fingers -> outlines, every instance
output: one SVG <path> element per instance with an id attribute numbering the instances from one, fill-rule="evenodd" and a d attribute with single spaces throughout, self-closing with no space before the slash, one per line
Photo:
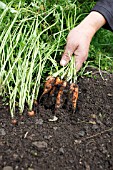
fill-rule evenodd
<path id="1" fill-rule="evenodd" d="M 86 60 L 88 55 L 88 50 L 86 46 L 84 49 L 84 45 L 82 46 L 83 45 L 78 45 L 78 46 L 74 44 L 74 48 L 73 46 L 69 46 L 69 44 L 67 44 L 65 48 L 65 50 L 62 56 L 62 58 L 60 62 L 61 65 L 64 66 L 70 61 L 72 55 L 73 55 L 74 53 L 75 57 L 76 70 L 79 71 L 83 64 Z"/>
<path id="2" fill-rule="evenodd" d="M 82 66 L 85 60 L 84 57 L 82 58 L 79 56 L 75 56 L 76 58 L 76 64 L 75 62 L 76 69 L 77 73 L 78 72 Z"/>
<path id="3" fill-rule="evenodd" d="M 74 52 L 68 51 L 66 50 L 62 56 L 62 58 L 60 62 L 60 65 L 65 66 L 70 60 L 73 53 Z"/>
<path id="4" fill-rule="evenodd" d="M 64 66 L 70 61 L 72 55 L 74 54 L 75 56 L 75 61 L 76 69 L 78 72 L 87 58 L 88 54 L 84 52 L 83 53 L 80 49 L 79 51 L 79 47 L 74 51 L 70 48 L 71 49 L 67 48 L 66 47 L 64 54 L 63 53 L 62 58 L 60 62 L 61 65 Z"/>
<path id="5" fill-rule="evenodd" d="M 90 43 L 91 39 L 89 35 L 87 35 L 85 31 L 84 32 L 82 27 L 81 29 L 77 27 L 73 29 L 72 29 L 69 34 L 67 38 L 67 43 L 63 54 L 60 62 L 60 65 L 64 66 L 70 61 L 71 57 L 74 53 L 75 56 L 76 66 L 77 71 L 79 71 L 82 66 L 83 62 L 87 59 L 89 48 Z"/>
<path id="6" fill-rule="evenodd" d="M 88 56 L 88 52 L 79 51 L 78 48 L 74 53 L 75 57 L 75 61 L 76 71 L 78 72 L 81 68 L 83 64 L 86 60 Z"/>
<path id="7" fill-rule="evenodd" d="M 76 44 L 71 41 L 72 42 L 67 41 L 67 43 L 65 47 L 65 49 L 60 62 L 60 65 L 64 66 L 70 61 L 71 57 L 75 50 L 76 46 Z"/>

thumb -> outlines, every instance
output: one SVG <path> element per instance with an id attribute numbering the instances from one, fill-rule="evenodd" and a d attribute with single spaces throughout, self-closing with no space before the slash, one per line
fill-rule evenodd
<path id="1" fill-rule="evenodd" d="M 74 48 L 73 44 L 70 43 L 70 45 L 68 42 L 65 48 L 65 50 L 62 56 L 60 63 L 60 65 L 64 66 L 70 61 L 71 57 L 74 52 L 75 48 Z"/>

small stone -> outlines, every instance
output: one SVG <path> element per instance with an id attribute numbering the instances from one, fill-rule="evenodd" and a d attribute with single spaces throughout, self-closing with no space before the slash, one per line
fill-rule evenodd
<path id="1" fill-rule="evenodd" d="M 17 159 L 18 157 L 18 155 L 14 153 L 13 156 L 14 159 Z"/>
<path id="2" fill-rule="evenodd" d="M 102 122 L 98 119 L 96 120 L 98 124 L 102 125 Z"/>
<path id="3" fill-rule="evenodd" d="M 46 134 L 44 137 L 45 139 L 49 139 L 53 137 L 50 135 L 47 136 Z"/>
<path id="4" fill-rule="evenodd" d="M 31 143 L 39 149 L 42 149 L 47 148 L 47 143 L 44 141 L 34 141 L 36 142 Z"/>
<path id="5" fill-rule="evenodd" d="M 95 114 L 91 114 L 91 118 L 96 119 L 96 115 Z"/>
<path id="6" fill-rule="evenodd" d="M 6 134 L 5 129 L 4 128 L 0 128 L 0 134 L 1 136 L 5 136 Z"/>
<path id="7" fill-rule="evenodd" d="M 30 151 L 31 155 L 32 155 L 36 157 L 38 156 L 38 153 L 36 151 L 32 150 Z"/>
<path id="8" fill-rule="evenodd" d="M 59 128 L 57 127 L 53 127 L 54 130 L 57 130 Z"/>
<path id="9" fill-rule="evenodd" d="M 61 147 L 59 150 L 60 153 L 63 154 L 64 154 L 64 149 Z"/>
<path id="10" fill-rule="evenodd" d="M 17 164 L 15 167 L 15 170 L 18 170 L 19 168 L 19 166 Z"/>
<path id="11" fill-rule="evenodd" d="M 92 128 L 93 129 L 95 130 L 98 129 L 98 125 L 93 125 Z"/>
<path id="12" fill-rule="evenodd" d="M 74 144 L 81 144 L 82 141 L 80 140 L 74 140 Z"/>
<path id="13" fill-rule="evenodd" d="M 6 166 L 2 169 L 5 170 L 13 170 L 13 167 L 9 166 Z"/>
<path id="14" fill-rule="evenodd" d="M 43 123 L 43 119 L 37 119 L 35 124 L 40 125 L 44 124 Z"/>
<path id="15" fill-rule="evenodd" d="M 72 159 L 68 161 L 72 164 L 74 163 L 74 160 L 73 161 Z"/>
<path id="16" fill-rule="evenodd" d="M 108 93 L 107 95 L 110 97 L 112 97 L 113 95 L 113 94 Z"/>
<path id="17" fill-rule="evenodd" d="M 35 170 L 32 168 L 28 168 L 28 170 Z"/>
<path id="18" fill-rule="evenodd" d="M 54 118 L 48 120 L 51 122 L 53 122 L 58 120 L 58 117 L 54 116 L 52 117 Z"/>
<path id="19" fill-rule="evenodd" d="M 89 123 L 95 125 L 97 123 L 95 121 L 91 120 L 90 119 Z"/>
<path id="20" fill-rule="evenodd" d="M 85 135 L 85 131 L 81 131 L 77 134 L 82 137 Z"/>

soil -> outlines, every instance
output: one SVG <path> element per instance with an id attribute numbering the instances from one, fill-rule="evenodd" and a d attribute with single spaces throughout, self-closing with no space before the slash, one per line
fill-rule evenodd
<path id="1" fill-rule="evenodd" d="M 22 116 L 17 116 L 18 121 L 16 125 L 12 124 L 8 106 L 3 103 L 1 98 L 0 101 L 0 170 L 67 170 L 113 170 L 113 74 L 107 73 L 102 72 L 102 77 L 97 71 L 93 71 L 93 76 L 89 77 L 83 77 L 79 78 L 78 82 L 79 88 L 79 95 L 76 112 L 74 114 L 68 106 L 68 102 L 62 109 L 58 109 L 55 111 L 51 108 L 47 106 L 44 102 L 35 107 L 35 116 L 29 117 L 26 110 Z"/>

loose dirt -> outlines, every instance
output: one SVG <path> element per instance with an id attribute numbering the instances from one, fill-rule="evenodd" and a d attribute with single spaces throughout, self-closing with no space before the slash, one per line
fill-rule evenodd
<path id="1" fill-rule="evenodd" d="M 79 96 L 77 106 L 76 113 L 72 113 L 71 109 L 68 107 L 68 103 L 61 109 L 55 111 L 50 107 L 46 107 L 50 105 L 45 103 L 44 102 L 35 107 L 35 116 L 31 117 L 27 116 L 27 111 L 26 109 L 22 116 L 17 116 L 17 124 L 15 125 L 12 124 L 8 106 L 2 102 L 2 99 L 0 99 L 0 170 L 67 170 L 113 170 L 113 74 L 105 73 L 102 72 L 102 78 L 98 72 L 94 71 L 93 76 L 89 77 L 84 77 L 79 78 L 78 82 L 79 88 Z"/>

